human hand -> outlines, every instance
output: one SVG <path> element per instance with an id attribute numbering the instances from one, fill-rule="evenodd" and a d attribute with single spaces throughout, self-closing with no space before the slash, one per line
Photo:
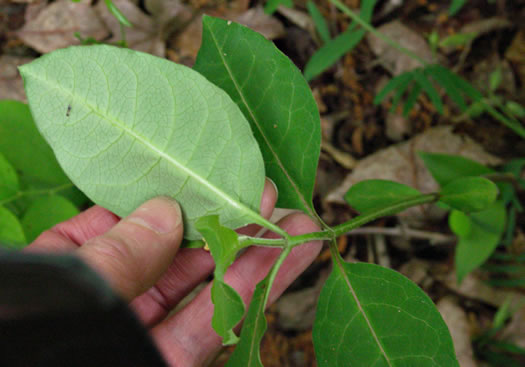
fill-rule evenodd
<path id="1" fill-rule="evenodd" d="M 27 251 L 74 252 L 101 274 L 124 299 L 128 300 L 138 316 L 149 329 L 153 338 L 169 365 L 194 367 L 201 366 L 214 357 L 221 347 L 221 338 L 212 330 L 211 321 L 213 310 L 209 285 L 199 292 L 195 298 L 174 315 L 167 316 L 175 306 L 213 271 L 214 265 L 211 255 L 203 249 L 179 249 L 183 234 L 179 205 L 169 198 L 156 198 L 145 203 L 129 216 L 122 220 L 107 210 L 96 206 L 45 232 L 27 247 Z M 237 290 L 247 305 L 250 301 L 255 285 L 265 277 L 279 253 L 279 249 L 252 247 L 242 254 L 229 269 L 224 280 Z M 317 241 L 295 247 L 280 269 L 274 284 L 269 300 L 271 304 L 315 258 L 321 249 L 321 243 Z M 278 224 L 292 236 L 315 231 L 319 228 L 304 214 L 296 213 L 282 219 Z M 261 202 L 261 214 L 268 219 L 274 208 L 277 196 L 273 185 L 267 181 Z M 251 225 L 237 231 L 246 235 L 255 235 L 261 228 Z M 277 237 L 270 233 L 264 237 Z"/>

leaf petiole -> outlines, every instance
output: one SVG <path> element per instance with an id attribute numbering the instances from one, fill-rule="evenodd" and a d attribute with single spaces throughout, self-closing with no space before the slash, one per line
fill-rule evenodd
<path id="1" fill-rule="evenodd" d="M 369 212 L 358 216 L 346 222 L 324 231 L 316 232 L 295 236 L 289 236 L 287 241 L 284 239 L 271 239 L 246 236 L 240 236 L 238 241 L 242 242 L 267 247 L 273 247 L 292 248 L 307 242 L 317 240 L 331 240 L 336 237 L 343 235 L 374 220 L 384 216 L 392 215 L 408 208 L 419 205 L 438 201 L 440 197 L 438 193 L 429 193 L 431 194 L 418 195 Z"/>

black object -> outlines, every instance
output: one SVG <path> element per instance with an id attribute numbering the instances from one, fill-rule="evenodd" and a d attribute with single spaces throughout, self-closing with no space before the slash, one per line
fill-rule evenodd
<path id="1" fill-rule="evenodd" d="M 80 260 L 72 256 L 35 254 L 15 252 L 0 252 L 0 367 L 110 367 L 163 367 L 167 366 L 145 329 L 124 301 L 120 299 L 98 275 Z"/>

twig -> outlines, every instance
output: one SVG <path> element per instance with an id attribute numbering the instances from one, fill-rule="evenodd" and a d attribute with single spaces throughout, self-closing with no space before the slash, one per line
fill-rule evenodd
<path id="1" fill-rule="evenodd" d="M 389 236 L 397 236 L 409 238 L 424 239 L 429 240 L 432 244 L 448 243 L 456 241 L 456 237 L 451 235 L 447 235 L 435 232 L 431 232 L 413 229 L 407 229 L 399 227 L 392 228 L 378 227 L 365 227 L 361 228 L 358 228 L 347 233 L 347 235 L 355 236 L 356 235 L 377 234 Z"/>

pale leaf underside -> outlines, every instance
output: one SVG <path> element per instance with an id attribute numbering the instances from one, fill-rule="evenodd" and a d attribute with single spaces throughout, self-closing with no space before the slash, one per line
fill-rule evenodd
<path id="1" fill-rule="evenodd" d="M 220 214 L 222 224 L 231 228 L 257 221 L 265 174 L 262 157 L 248 123 L 238 108 L 225 93 L 189 68 L 139 52 L 106 46 L 73 47 L 51 53 L 21 68 L 32 113 L 40 130 L 52 147 L 59 162 L 72 181 L 94 201 L 121 216 L 127 215 L 147 199 L 160 195 L 175 197 L 181 204 L 185 218 L 185 238 L 192 239 L 201 237 L 192 224 L 196 219 L 205 215 Z"/>

